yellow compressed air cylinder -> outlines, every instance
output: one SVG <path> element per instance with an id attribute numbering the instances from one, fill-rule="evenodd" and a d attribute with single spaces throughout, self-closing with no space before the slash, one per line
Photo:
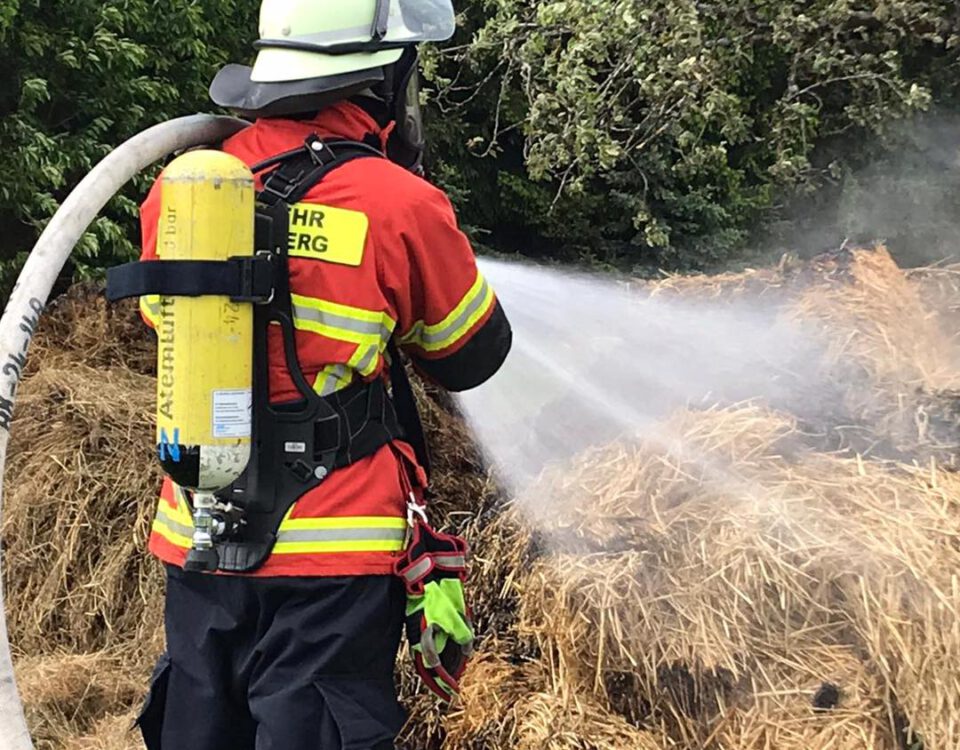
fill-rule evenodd
<path id="1" fill-rule="evenodd" d="M 251 448 L 253 353 L 253 305 L 223 296 L 208 295 L 196 297 L 160 296 L 158 312 L 157 441 L 159 458 L 165 472 L 181 487 L 204 492 L 215 492 L 238 480 L 249 460 Z M 236 157 L 217 151 L 193 151 L 179 157 L 164 170 L 161 185 L 161 209 L 157 237 L 158 261 L 221 261 L 254 254 L 255 194 L 253 176 L 248 167 Z"/>

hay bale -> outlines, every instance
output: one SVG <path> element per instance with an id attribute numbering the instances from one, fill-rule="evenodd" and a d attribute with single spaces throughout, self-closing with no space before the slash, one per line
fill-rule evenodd
<path id="1" fill-rule="evenodd" d="M 428 513 L 433 523 L 457 532 L 461 531 L 476 518 L 489 518 L 492 510 L 500 504 L 502 498 L 499 489 L 489 476 L 481 453 L 460 413 L 458 405 L 447 393 L 432 385 L 425 385 L 419 378 L 413 378 L 414 391 L 417 397 L 425 430 L 428 436 L 431 456 L 431 476 L 427 499 Z"/>
<path id="2" fill-rule="evenodd" d="M 34 654 L 67 649 L 86 653 L 131 637 L 145 642 L 160 620 L 155 603 L 162 593 L 157 567 L 146 562 L 144 550 L 159 482 L 151 435 L 153 384 L 150 378 L 120 367 L 102 369 L 92 368 L 61 356 L 54 366 L 43 367 L 25 381 L 12 436 L 3 531 L 8 614 L 13 641 L 19 650 Z"/>
<path id="3" fill-rule="evenodd" d="M 806 750 L 810 748 L 835 748 L 839 750 L 897 750 L 899 744 L 895 739 L 884 701 L 881 681 L 870 673 L 851 648 L 840 646 L 793 645 L 787 642 L 780 653 L 770 655 L 769 661 L 759 664 L 737 700 L 717 722 L 716 745 L 723 750 L 737 750 L 744 748 L 774 747 L 778 750 Z"/>
<path id="4" fill-rule="evenodd" d="M 652 732 L 633 727 L 623 719 L 588 697 L 559 695 L 553 692 L 538 692 L 527 695 L 516 706 L 516 730 L 499 746 L 525 750 L 665 750 L 676 745 L 664 737 Z"/>
<path id="5" fill-rule="evenodd" d="M 33 708 L 93 701 L 100 702 L 107 706 L 115 705 L 117 701 L 141 695 L 143 687 L 137 677 L 125 669 L 130 663 L 120 653 L 104 651 L 87 654 L 69 654 L 25 657 L 19 660 L 16 669 L 22 699 L 28 707 Z"/>
<path id="6" fill-rule="evenodd" d="M 68 738 L 62 746 L 62 750 L 143 750 L 143 741 L 138 732 L 133 727 L 137 712 L 132 711 L 117 715 L 108 715 L 96 722 L 89 734 Z"/>
<path id="7" fill-rule="evenodd" d="M 413 723 L 422 739 L 422 727 L 435 723 L 443 740 L 440 746 L 448 750 L 463 750 L 485 748 L 509 747 L 508 740 L 516 725 L 512 712 L 517 703 L 526 700 L 527 696 L 544 683 L 535 663 L 518 666 L 508 662 L 498 644 L 488 642 L 470 664 L 462 680 L 462 692 L 459 704 L 442 717 L 438 716 L 435 706 L 424 705 L 424 714 Z M 422 743 L 407 742 L 409 748 L 424 747 Z"/>
<path id="8" fill-rule="evenodd" d="M 927 536 L 942 535 L 941 543 L 952 549 L 952 554 L 930 554 L 930 550 L 912 549 L 909 539 L 889 534 L 889 542 L 907 542 L 891 549 L 890 554 L 901 558 L 899 566 L 892 566 L 885 576 L 874 576 L 858 585 L 851 580 L 848 592 L 851 614 L 858 638 L 879 674 L 883 676 L 891 697 L 890 711 L 908 722 L 908 741 L 922 740 L 925 748 L 960 747 L 960 607 L 960 578 L 957 573 L 960 556 L 960 540 L 953 520 L 960 509 L 960 483 L 953 479 L 949 491 L 953 499 L 942 508 L 951 518 L 928 518 Z"/>
<path id="9" fill-rule="evenodd" d="M 117 652 L 103 651 L 84 655 L 69 654 L 27 657 L 18 660 L 16 670 L 19 686 L 36 747 L 40 750 L 62 749 L 67 737 L 96 737 L 102 734 L 101 717 L 115 711 L 118 706 L 133 706 L 141 700 L 144 684 L 149 672 L 132 666 L 129 657 Z M 105 744 L 104 750 L 120 747 L 113 744 Z"/>
<path id="10" fill-rule="evenodd" d="M 443 747 L 449 750 L 465 750 L 487 748 L 512 748 L 519 750 L 660 750 L 674 746 L 668 739 L 630 725 L 623 717 L 614 714 L 591 697 L 570 692 L 563 682 L 552 683 L 539 665 L 529 662 L 516 665 L 492 654 L 482 654 L 473 662 L 464 678 L 461 707 L 445 721 L 446 741 Z"/>
<path id="11" fill-rule="evenodd" d="M 945 463 L 955 461 L 960 447 L 960 327 L 955 313 L 960 307 L 960 271 L 955 267 L 902 272 L 883 245 L 871 249 L 856 248 L 827 253 L 802 264 L 786 256 L 778 267 L 711 276 L 669 277 L 660 281 L 637 284 L 641 293 L 656 297 L 672 296 L 723 303 L 757 305 L 801 328 L 822 350 L 797 352 L 798 361 L 779 363 L 777 368 L 793 399 L 775 405 L 803 417 L 810 432 L 821 435 L 824 449 L 848 449 L 868 455 L 904 460 L 936 458 Z"/>
<path id="12" fill-rule="evenodd" d="M 661 279 L 637 281 L 640 291 L 654 297 L 695 297 L 702 300 L 727 301 L 745 298 L 779 301 L 789 289 L 791 279 L 802 266 L 793 256 L 784 255 L 776 267 L 768 268 L 748 268 L 741 271 L 715 274 L 664 274 Z"/>
<path id="13" fill-rule="evenodd" d="M 912 269 L 906 272 L 910 283 L 916 287 L 921 298 L 933 314 L 940 328 L 951 343 L 954 363 L 960 368 L 960 263 L 926 268 Z"/>
<path id="14" fill-rule="evenodd" d="M 904 710 L 919 733 L 937 746 L 960 745 L 954 718 L 960 711 L 960 636 L 955 627 L 960 595 L 955 576 L 960 560 L 960 477 L 815 453 L 795 441 L 791 420 L 748 408 L 679 416 L 655 438 L 586 453 L 580 461 L 547 474 L 535 492 L 551 512 L 535 519 L 551 533 L 556 552 L 541 559 L 522 584 L 521 631 L 534 638 L 560 679 L 613 705 L 622 676 L 632 676 L 631 688 L 654 715 L 660 713 L 673 732 L 686 732 L 684 721 L 712 726 L 772 654 L 784 656 L 784 634 L 804 634 L 806 648 L 847 645 L 862 651 L 901 705 L 889 706 L 888 715 Z"/>
<path id="15" fill-rule="evenodd" d="M 921 296 L 920 287 L 911 283 L 882 246 L 871 251 L 859 250 L 824 256 L 814 262 L 811 270 L 818 282 L 807 286 L 791 304 L 788 313 L 814 328 L 826 347 L 820 367 L 823 378 L 837 383 L 843 395 L 846 415 L 888 440 L 900 458 L 926 453 L 925 446 L 941 457 L 954 457 L 960 448 L 960 375 L 950 351 L 950 343 Z M 865 440 L 876 440 L 869 433 Z"/>
<path id="16" fill-rule="evenodd" d="M 128 300 L 113 304 L 107 304 L 100 285 L 89 283 L 80 283 L 70 288 L 65 294 L 51 302 L 43 317 L 32 346 L 28 371 L 34 371 L 40 367 L 53 365 L 59 357 L 80 361 L 90 367 L 104 369 L 119 367 L 150 376 L 156 372 L 156 338 L 148 334 L 140 317 L 136 301 Z"/>
<path id="17" fill-rule="evenodd" d="M 160 568 L 144 552 L 159 480 L 152 441 L 153 399 L 152 342 L 144 334 L 133 304 L 110 309 L 92 288 L 79 287 L 57 302 L 40 327 L 21 392 L 11 439 L 2 533 L 7 614 L 25 706 L 38 748 L 63 748 L 73 738 L 88 737 L 88 747 L 119 750 L 120 744 L 96 744 L 102 717 L 129 710 L 141 701 L 152 664 L 162 646 L 162 579 Z"/>

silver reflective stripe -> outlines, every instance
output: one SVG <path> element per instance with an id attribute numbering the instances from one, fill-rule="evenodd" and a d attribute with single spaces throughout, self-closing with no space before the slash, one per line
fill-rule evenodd
<path id="1" fill-rule="evenodd" d="M 157 514 L 154 520 L 174 533 L 188 538 L 192 537 L 195 529 L 191 526 L 186 526 L 172 519 L 162 509 L 157 512 Z"/>
<path id="2" fill-rule="evenodd" d="M 364 354 L 356 365 L 356 370 L 363 373 L 367 372 L 369 368 L 371 368 L 379 354 L 379 348 L 375 346 L 369 346 Z"/>
<path id="3" fill-rule="evenodd" d="M 428 573 L 431 569 L 431 560 L 429 557 L 425 557 L 413 566 L 407 569 L 403 574 L 404 579 L 411 583 L 415 583 Z"/>
<path id="4" fill-rule="evenodd" d="M 464 556 L 460 555 L 434 555 L 433 557 L 436 564 L 445 568 L 452 569 L 462 569 L 466 567 L 466 560 Z"/>
<path id="5" fill-rule="evenodd" d="M 326 367 L 317 378 L 324 378 L 323 385 L 319 392 L 320 396 L 327 396 L 332 394 L 338 390 L 341 381 L 350 371 L 345 365 L 335 365 Z"/>
<path id="6" fill-rule="evenodd" d="M 471 316 L 477 312 L 487 298 L 489 290 L 489 283 L 485 279 L 476 296 L 457 318 L 440 330 L 431 332 L 424 329 L 420 338 L 421 342 L 428 345 L 446 342 L 450 338 L 464 326 Z"/>
<path id="7" fill-rule="evenodd" d="M 324 326 L 341 329 L 368 336 L 375 336 L 387 341 L 393 333 L 383 323 L 359 320 L 311 307 L 293 304 L 293 312 L 296 319 L 318 323 Z"/>
<path id="8" fill-rule="evenodd" d="M 428 670 L 441 666 L 441 660 L 436 643 L 435 635 L 438 629 L 436 625 L 428 625 L 421 634 L 420 643 L 421 653 L 424 665 Z"/>
<path id="9" fill-rule="evenodd" d="M 402 543 L 406 537 L 406 529 L 351 528 L 345 529 L 281 530 L 278 535 L 278 542 L 326 542 L 349 541 L 397 541 Z"/>
<path id="10" fill-rule="evenodd" d="M 160 302 L 151 302 L 144 300 L 143 304 L 152 318 L 157 318 L 161 315 L 162 309 Z"/>
<path id="11" fill-rule="evenodd" d="M 280 40 L 275 40 L 282 44 L 290 42 L 303 42 L 311 44 L 326 45 L 358 41 L 371 41 L 371 24 L 360 26 L 293 36 Z M 260 44 L 267 45 L 274 40 L 262 39 Z"/>

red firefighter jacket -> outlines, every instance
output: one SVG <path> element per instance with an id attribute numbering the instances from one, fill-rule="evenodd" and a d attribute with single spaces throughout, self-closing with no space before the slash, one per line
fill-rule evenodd
<path id="1" fill-rule="evenodd" d="M 450 390 L 464 390 L 482 383 L 498 369 L 510 348 L 510 327 L 489 285 L 478 270 L 469 241 L 459 229 L 449 199 L 429 183 L 383 158 L 354 159 L 330 173 L 291 211 L 290 276 L 298 355 L 306 375 L 319 393 L 326 395 L 357 381 L 386 377 L 384 355 L 388 341 L 394 336 L 422 373 Z M 323 576 L 389 574 L 405 540 L 407 477 L 421 490 L 427 482 L 410 446 L 398 441 L 353 464 L 333 472 L 325 482 L 298 500 L 280 527 L 277 546 L 257 576 Z M 224 142 L 222 149 L 250 165 L 301 146 L 309 135 L 360 140 L 372 135 L 384 143 L 388 134 L 361 107 L 345 101 L 322 111 L 313 121 L 264 119 Z M 191 545 L 192 519 L 183 493 L 168 479 L 164 482 L 150 541 L 150 550 L 163 561 L 181 566 Z M 298 394 L 285 366 L 279 332 L 268 347 L 272 401 L 294 400 Z M 159 180 L 142 206 L 143 259 L 155 259 L 160 197 Z M 334 219 L 325 254 L 315 251 L 319 229 L 310 218 L 316 204 Z M 140 305 L 147 322 L 155 320 L 156 301 L 145 297 Z"/>

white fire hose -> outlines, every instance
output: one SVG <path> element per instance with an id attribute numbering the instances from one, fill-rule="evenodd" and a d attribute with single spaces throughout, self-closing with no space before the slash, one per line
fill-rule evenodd
<path id="1" fill-rule="evenodd" d="M 74 247 L 105 205 L 131 179 L 149 166 L 175 152 L 200 145 L 218 143 L 246 126 L 247 122 L 227 117 L 196 115 L 178 119 L 155 126 L 139 134 L 116 149 L 94 168 L 68 197 L 47 227 L 29 256 L 0 321 L 0 518 L 2 518 L 2 485 L 16 392 L 25 366 L 27 353 L 39 319 L 55 283 Z M 0 750 L 34 750 L 15 681 L 8 638 L 0 575 Z"/>

